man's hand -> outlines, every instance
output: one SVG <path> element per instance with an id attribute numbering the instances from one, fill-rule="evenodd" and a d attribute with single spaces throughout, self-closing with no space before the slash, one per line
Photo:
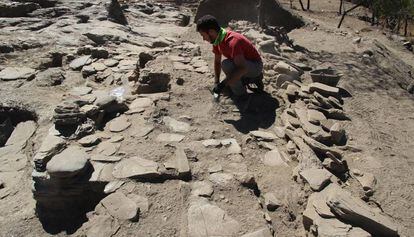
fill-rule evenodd
<path id="1" fill-rule="evenodd" d="M 223 81 L 219 83 L 214 85 L 216 86 L 213 88 L 213 92 L 217 94 L 221 94 L 221 93 L 225 87 L 226 86 L 225 81 Z"/>

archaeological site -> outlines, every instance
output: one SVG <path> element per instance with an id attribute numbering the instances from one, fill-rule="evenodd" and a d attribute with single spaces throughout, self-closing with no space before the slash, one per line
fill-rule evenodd
<path id="1" fill-rule="evenodd" d="M 414 2 L 402 0 L 397 11 L 384 3 L 388 0 L 134 0 L 0 0 L 0 237 L 357 237 L 413 237 L 414 233 L 414 39 Z"/>

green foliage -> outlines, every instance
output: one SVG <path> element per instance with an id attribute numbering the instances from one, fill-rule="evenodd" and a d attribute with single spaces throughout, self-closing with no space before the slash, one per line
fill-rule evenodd
<path id="1" fill-rule="evenodd" d="M 389 17 L 402 19 L 400 18 L 412 18 L 414 15 L 414 0 L 373 0 L 373 8 L 376 13 L 379 17 L 383 17 L 387 18 Z"/>

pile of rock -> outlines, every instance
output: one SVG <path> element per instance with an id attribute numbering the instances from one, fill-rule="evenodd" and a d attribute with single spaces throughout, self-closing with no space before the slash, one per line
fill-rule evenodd
<path id="1" fill-rule="evenodd" d="M 284 128 L 280 128 L 288 142 L 286 149 L 292 158 L 297 160 L 299 164 L 294 170 L 293 177 L 296 181 L 308 184 L 311 190 L 315 192 L 310 197 L 305 211 L 303 220 L 305 228 L 317 236 L 398 236 L 398 231 L 394 223 L 378 211 L 374 210 L 361 200 L 356 198 L 335 183 L 342 183 L 337 177 L 343 179 L 349 177 L 347 162 L 343 158 L 343 153 L 340 148 L 347 143 L 346 133 L 342 126 L 341 120 L 350 120 L 343 109 L 343 100 L 339 88 L 316 82 L 305 84 L 297 80 L 298 75 L 296 70 L 288 65 L 279 64 L 275 66 L 276 71 L 281 72 L 292 77 L 277 86 L 285 90 L 281 95 L 286 107 L 281 117 Z M 375 183 L 375 178 L 369 173 L 364 174 L 359 171 L 355 171 L 354 176 L 364 188 L 367 200 L 372 196 Z"/>

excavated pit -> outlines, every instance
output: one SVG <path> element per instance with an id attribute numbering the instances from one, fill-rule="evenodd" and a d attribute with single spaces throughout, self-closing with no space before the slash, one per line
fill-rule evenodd
<path id="1" fill-rule="evenodd" d="M 229 1 L 215 0 L 202 0 L 199 4 L 195 18 L 195 21 L 207 14 L 215 16 L 221 25 L 227 25 L 232 20 L 245 20 L 250 22 L 259 24 L 261 27 L 268 26 L 273 26 L 282 27 L 288 31 L 304 26 L 304 22 L 298 17 L 283 8 L 279 2 L 275 0 L 233 0 Z"/>
<path id="2" fill-rule="evenodd" d="M 84 174 L 74 178 L 62 179 L 37 179 L 33 177 L 35 184 L 35 191 L 33 196 L 36 201 L 36 214 L 45 231 L 51 234 L 57 234 L 63 231 L 69 234 L 75 233 L 82 225 L 83 223 L 88 222 L 87 213 L 94 210 L 96 206 L 106 195 L 103 191 L 107 182 L 89 182 L 93 169 L 92 165 L 88 165 Z"/>
<path id="3" fill-rule="evenodd" d="M 27 121 L 37 121 L 37 116 L 35 112 L 18 106 L 0 106 L 0 147 L 4 146 L 11 135 L 13 133 L 14 129 L 19 123 Z"/>

